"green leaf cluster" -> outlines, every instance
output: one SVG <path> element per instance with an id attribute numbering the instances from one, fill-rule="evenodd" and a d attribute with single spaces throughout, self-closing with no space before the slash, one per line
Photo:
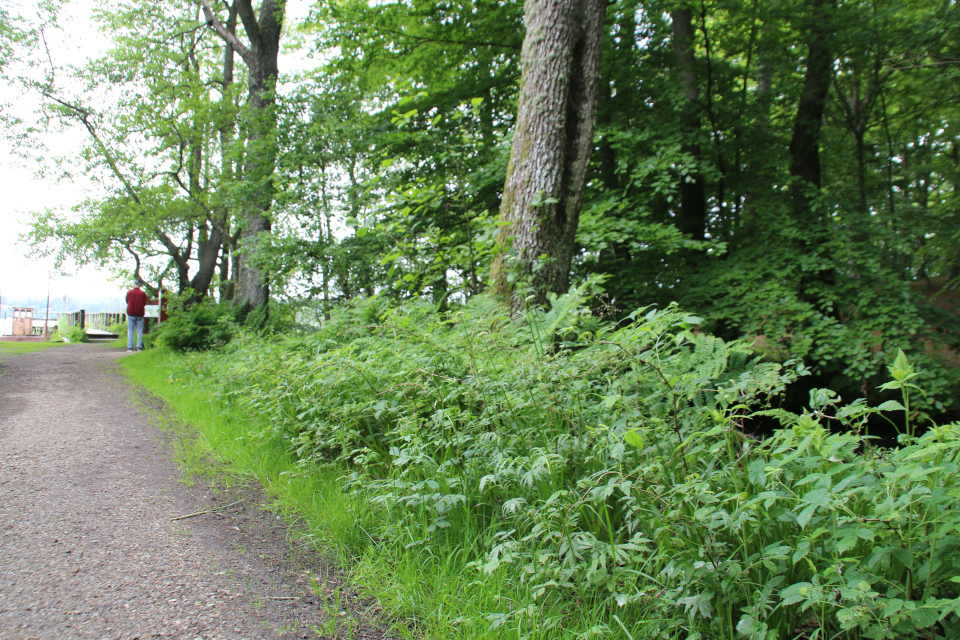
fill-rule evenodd
<path id="1" fill-rule="evenodd" d="M 572 636 L 747 638 L 949 638 L 960 626 L 957 573 L 960 430 L 956 424 L 930 427 L 920 438 L 904 432 L 896 449 L 875 448 L 865 430 L 871 417 L 902 409 L 889 403 L 874 409 L 861 400 L 844 405 L 832 390 L 812 391 L 806 409 L 796 413 L 770 406 L 770 400 L 807 371 L 801 364 L 762 362 L 744 341 L 731 342 L 694 330 L 703 320 L 674 308 L 638 310 L 626 323 L 596 323 L 581 289 L 555 299 L 550 313 L 533 309 L 511 320 L 499 304 L 482 296 L 442 315 L 425 302 L 397 307 L 378 297 L 343 308 L 318 333 L 280 343 L 238 340 L 207 366 L 193 368 L 194 381 L 219 388 L 220 397 L 262 426 L 256 437 L 284 442 L 306 472 L 316 465 L 340 468 L 345 488 L 366 504 L 365 530 L 375 546 L 441 556 L 453 547 L 479 581 L 506 581 L 520 589 L 518 598 L 483 613 L 492 626 L 564 630 Z M 917 371 L 902 353 L 891 367 L 895 386 L 911 384 Z M 763 441 L 748 434 L 749 425 L 772 419 L 782 427 Z"/>

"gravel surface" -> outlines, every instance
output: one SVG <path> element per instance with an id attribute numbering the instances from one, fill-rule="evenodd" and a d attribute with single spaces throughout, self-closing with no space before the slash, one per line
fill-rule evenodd
<path id="1" fill-rule="evenodd" d="M 297 552 L 289 543 L 286 528 L 277 516 L 259 507 L 264 498 L 257 488 L 236 488 L 222 493 L 205 486 L 185 487 L 162 434 L 135 402 L 136 391 L 119 375 L 116 361 L 127 353 L 100 345 L 83 344 L 60 347 L 22 355 L 3 355 L 0 376 L 0 640 L 144 639 L 165 638 L 242 640 L 266 638 L 382 638 L 376 627 L 368 622 L 376 612 L 353 600 L 342 608 L 332 597 L 340 580 L 307 552 Z M 209 510 L 215 511 L 177 520 L 173 518 Z M 320 597 L 311 586 L 311 577 L 320 587 Z M 344 620 L 358 621 L 348 630 Z"/>

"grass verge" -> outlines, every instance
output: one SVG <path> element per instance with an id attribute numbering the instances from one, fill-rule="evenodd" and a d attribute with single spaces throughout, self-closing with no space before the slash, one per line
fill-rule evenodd
<path id="1" fill-rule="evenodd" d="M 329 477 L 314 473 L 307 475 L 299 473 L 295 462 L 275 443 L 266 442 L 253 434 L 248 421 L 216 402 L 202 389 L 182 387 L 172 375 L 171 360 L 176 357 L 158 350 L 152 350 L 121 359 L 121 366 L 130 379 L 157 397 L 165 400 L 172 414 L 169 418 L 190 427 L 189 437 L 180 438 L 178 461 L 187 476 L 200 476 L 228 483 L 248 478 L 256 479 L 276 500 L 278 507 L 289 516 L 300 519 L 319 508 L 327 512 L 347 512 L 349 506 L 347 497 L 341 495 L 334 475 Z"/>
<path id="2" fill-rule="evenodd" d="M 190 428 L 178 438 L 176 457 L 186 478 L 199 476 L 225 484 L 255 479 L 274 500 L 273 506 L 320 552 L 346 572 L 352 585 L 365 597 L 374 598 L 392 617 L 392 632 L 400 638 L 555 638 L 548 630 L 538 633 L 532 620 L 507 630 L 464 620 L 484 620 L 482 612 L 504 606 L 502 601 L 511 599 L 510 586 L 493 581 L 478 582 L 463 557 L 474 542 L 466 537 L 450 541 L 442 553 L 422 553 L 414 546 L 402 552 L 383 546 L 368 534 L 377 516 L 365 501 L 342 490 L 340 473 L 333 468 L 299 465 L 279 441 L 263 438 L 264 428 L 225 406 L 203 388 L 183 386 L 175 373 L 185 365 L 198 365 L 207 355 L 176 356 L 162 350 L 151 350 L 121 360 L 121 366 L 130 380 L 166 402 L 172 413 L 168 418 Z"/>

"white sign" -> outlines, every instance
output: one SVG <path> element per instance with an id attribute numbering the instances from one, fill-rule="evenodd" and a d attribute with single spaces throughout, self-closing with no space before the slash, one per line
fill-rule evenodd
<path id="1" fill-rule="evenodd" d="M 145 305 L 144 317 L 151 318 L 160 318 L 160 305 Z"/>

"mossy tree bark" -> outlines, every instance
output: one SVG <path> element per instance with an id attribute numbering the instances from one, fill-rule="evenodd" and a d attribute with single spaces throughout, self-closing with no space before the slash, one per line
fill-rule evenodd
<path id="1" fill-rule="evenodd" d="M 602 0 L 527 0 L 525 7 L 526 32 L 521 57 L 523 67 L 516 128 L 499 217 L 502 227 L 499 236 L 501 251 L 494 259 L 491 269 L 494 293 L 510 299 L 512 309 L 520 306 L 510 274 L 530 275 L 538 303 L 545 303 L 549 292 L 561 294 L 567 290 L 589 159 L 592 151 L 603 31 L 606 3 Z M 516 265 L 511 265 L 506 255 L 515 255 Z"/>

